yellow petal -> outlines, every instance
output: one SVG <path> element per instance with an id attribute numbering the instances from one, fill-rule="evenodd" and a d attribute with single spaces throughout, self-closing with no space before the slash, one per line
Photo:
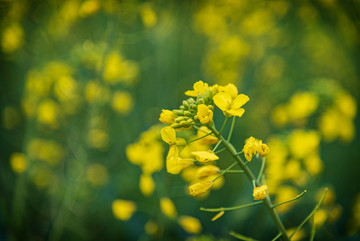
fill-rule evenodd
<path id="1" fill-rule="evenodd" d="M 176 146 L 171 146 L 169 150 L 169 152 L 167 156 L 166 163 L 167 172 L 173 174 L 178 174 L 181 170 L 181 166 L 177 165 L 178 159 L 178 147 Z"/>
<path id="2" fill-rule="evenodd" d="M 171 128 L 173 127 L 168 126 L 161 129 L 161 136 L 164 142 L 168 143 L 170 145 L 176 144 L 176 134 L 175 129 Z"/>
<path id="3" fill-rule="evenodd" d="M 233 116 L 237 116 L 240 117 L 244 114 L 245 110 L 243 108 L 240 108 L 236 109 L 231 109 L 226 111 L 229 115 Z"/>
<path id="4" fill-rule="evenodd" d="M 193 97 L 197 97 L 198 93 L 198 92 L 193 90 L 189 90 L 185 92 L 185 95 Z"/>
<path id="5" fill-rule="evenodd" d="M 249 97 L 243 94 L 238 95 L 236 98 L 235 98 L 231 104 L 231 109 L 237 109 L 239 108 L 249 101 Z"/>
<path id="6" fill-rule="evenodd" d="M 222 92 L 217 94 L 213 97 L 213 99 L 215 104 L 222 110 L 226 110 L 228 109 L 230 105 L 232 100 L 230 95 L 228 93 Z"/>

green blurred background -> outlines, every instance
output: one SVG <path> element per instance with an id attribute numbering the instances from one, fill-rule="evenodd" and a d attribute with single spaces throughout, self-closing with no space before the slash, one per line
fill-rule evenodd
<path id="1" fill-rule="evenodd" d="M 205 199 L 198 200 L 188 196 L 185 191 L 187 185 L 181 177 L 168 174 L 164 169 L 152 174 L 156 189 L 147 195 L 139 189 L 140 168 L 129 161 L 125 150 L 129 144 L 138 142 L 142 132 L 159 123 L 158 119 L 162 109 L 176 109 L 185 97 L 184 92 L 200 79 L 210 84 L 234 83 L 241 93 L 249 95 L 250 101 L 245 107 L 246 113 L 235 125 L 234 142 L 241 150 L 245 137 L 254 136 L 263 140 L 279 140 L 291 149 L 284 159 L 304 159 L 293 157 L 291 147 L 293 133 L 315 133 L 320 166 L 312 170 L 304 161 L 302 168 L 307 170 L 305 181 L 295 174 L 284 180 L 298 192 L 307 189 L 309 193 L 282 216 L 287 227 L 296 227 L 316 203 L 315 197 L 318 190 L 326 186 L 331 188 L 333 197 L 328 203 L 327 210 L 336 210 L 337 215 L 326 213 L 324 222 L 319 225 L 316 240 L 360 240 L 360 187 L 359 182 L 360 158 L 359 119 L 357 115 L 360 96 L 360 2 L 329 0 L 305 1 L 235 1 L 148 1 L 84 0 L 48 1 L 0 0 L 1 32 L 1 89 L 1 136 L 0 155 L 1 161 L 0 240 L 216 240 L 221 238 L 232 239 L 228 234 L 231 229 L 266 241 L 275 236 L 276 232 L 263 209 L 256 208 L 229 213 L 215 222 L 210 222 L 211 216 L 198 210 L 200 206 L 215 207 L 237 205 L 252 200 L 246 190 L 248 183 L 234 176 L 225 177 L 225 185 Z M 169 197 L 176 206 L 177 214 L 194 216 L 202 222 L 202 232 L 194 234 L 184 231 L 175 218 L 170 218 L 160 211 L 159 199 Z M 132 200 L 138 209 L 128 221 L 120 220 L 113 215 L 112 204 L 115 199 Z M 221 112 L 215 114 L 215 122 L 221 124 Z M 284 167 L 284 172 L 289 173 L 290 167 Z M 300 146 L 308 141 L 300 140 Z M 162 156 L 167 152 L 165 144 Z"/>

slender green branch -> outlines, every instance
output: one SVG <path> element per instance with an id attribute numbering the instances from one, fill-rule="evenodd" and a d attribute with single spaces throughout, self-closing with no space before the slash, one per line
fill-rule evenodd
<path id="1" fill-rule="evenodd" d="M 234 126 L 236 118 L 236 116 L 233 116 L 232 122 L 231 125 L 230 131 L 228 135 L 227 141 L 229 142 L 231 138 L 233 131 Z"/>
<path id="2" fill-rule="evenodd" d="M 197 141 L 206 137 L 207 136 L 211 135 L 213 133 L 209 132 L 211 133 L 208 133 L 198 138 L 197 138 L 187 141 L 187 144 L 193 142 Z"/>
<path id="3" fill-rule="evenodd" d="M 260 182 L 260 180 L 262 176 L 264 170 L 265 164 L 265 157 L 262 157 L 262 163 L 260 171 L 258 175 L 257 182 Z"/>
<path id="4" fill-rule="evenodd" d="M 315 219 L 315 215 L 313 215 L 312 218 L 312 226 L 311 230 L 310 241 L 313 241 L 315 236 L 316 230 Z"/>
<path id="5" fill-rule="evenodd" d="M 221 144 L 222 140 L 219 140 L 218 142 L 212 150 L 214 153 L 215 151 L 220 144 Z"/>
<path id="6" fill-rule="evenodd" d="M 219 132 L 219 135 L 221 135 L 222 131 L 223 131 L 228 119 L 228 117 L 226 117 L 221 128 Z M 215 129 L 215 126 L 214 127 Z"/>
<path id="7" fill-rule="evenodd" d="M 315 213 L 318 210 L 322 203 L 325 197 L 328 190 L 328 188 L 325 188 L 325 190 L 321 198 L 313 210 L 304 220 L 294 231 L 289 237 L 290 238 L 307 222 Z"/>
<path id="8" fill-rule="evenodd" d="M 242 170 L 228 170 L 227 173 L 244 173 L 244 171 Z M 222 171 L 224 170 L 220 170 L 220 172 Z"/>
<path id="9" fill-rule="evenodd" d="M 227 149 L 225 148 L 223 148 L 219 150 L 213 153 L 217 154 L 220 153 L 225 150 Z"/>
<path id="10" fill-rule="evenodd" d="M 303 192 L 298 195 L 294 198 L 281 203 L 276 204 L 271 207 L 274 208 L 281 205 L 294 201 L 302 197 L 307 191 L 308 190 L 304 190 Z"/>
<path id="11" fill-rule="evenodd" d="M 256 186 L 260 186 L 259 182 L 257 182 L 255 177 L 251 170 L 249 169 L 243 161 L 238 155 L 236 150 L 231 143 L 230 143 L 224 139 L 222 135 L 218 132 L 217 131 L 214 126 L 209 125 L 209 127 L 217 138 L 224 141 L 222 143 L 225 148 L 226 148 L 236 161 L 250 181 L 252 183 L 254 179 Z M 287 241 L 291 241 L 290 240 L 287 234 L 284 226 L 280 218 L 275 209 L 272 208 L 271 200 L 270 199 L 268 195 L 266 198 L 262 200 L 263 203 L 269 213 L 275 224 L 280 233 L 282 233 L 283 240 Z"/>
<path id="12" fill-rule="evenodd" d="M 235 210 L 245 208 L 259 204 L 263 203 L 261 202 L 263 201 L 256 201 L 258 202 L 254 202 L 238 206 L 230 207 L 211 208 L 205 208 L 201 207 L 200 210 L 209 212 L 213 212 L 226 211 Z"/>
<path id="13" fill-rule="evenodd" d="M 232 164 L 226 169 L 219 174 L 213 181 L 214 182 L 215 181 L 227 172 L 237 164 L 237 162 L 235 162 Z"/>
<path id="14" fill-rule="evenodd" d="M 243 151 L 239 151 L 241 152 L 237 152 L 236 155 L 239 155 L 243 153 Z"/>
<path id="15" fill-rule="evenodd" d="M 271 241 L 274 241 L 278 239 L 282 234 L 283 233 L 278 233 L 278 235 L 274 237 Z"/>
<path id="16" fill-rule="evenodd" d="M 236 233 L 233 231 L 232 230 L 229 234 L 234 237 L 240 240 L 249 241 L 256 241 L 258 240 L 248 237 L 247 237 L 243 235 Z"/>

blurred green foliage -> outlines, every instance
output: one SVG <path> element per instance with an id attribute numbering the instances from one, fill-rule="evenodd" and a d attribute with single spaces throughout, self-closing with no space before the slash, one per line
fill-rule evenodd
<path id="1" fill-rule="evenodd" d="M 186 194 L 186 184 L 181 177 L 168 174 L 161 166 L 149 173 L 129 162 L 125 147 L 147 138 L 157 141 L 157 160 L 164 160 L 165 148 L 156 133 L 139 136 L 157 122 L 162 109 L 173 109 L 180 105 L 185 93 L 199 79 L 212 84 L 234 83 L 241 93 L 249 95 L 250 101 L 245 107 L 246 113 L 235 126 L 234 141 L 241 148 L 246 137 L 253 136 L 268 141 L 274 148 L 272 164 L 281 156 L 285 164 L 269 166 L 266 171 L 273 185 L 268 188 L 280 201 L 305 189 L 310 193 L 297 203 L 298 207 L 284 210 L 283 216 L 289 228 L 296 227 L 303 218 L 304 210 L 310 210 L 316 202 L 313 197 L 319 188 L 330 185 L 333 194 L 320 214 L 317 238 L 321 240 L 355 240 L 359 238 L 360 220 L 359 214 L 360 188 L 358 184 L 359 154 L 358 112 L 360 96 L 359 66 L 360 62 L 360 2 L 329 0 L 305 1 L 265 0 L 247 1 L 160 1 L 72 0 L 60 1 L 0 0 L 1 86 L 1 138 L 0 155 L 1 161 L 0 240 L 207 240 L 230 239 L 228 234 L 231 230 L 246 234 L 258 234 L 256 238 L 266 240 L 277 235 L 270 225 L 258 225 L 270 222 L 262 209 L 253 208 L 228 213 L 215 222 L 210 222 L 212 216 L 199 210 L 200 206 L 212 207 L 229 206 L 251 199 L 251 191 L 234 175 L 226 176 L 224 187 L 211 193 L 207 199 L 195 200 Z M 184 218 L 190 215 L 201 221 L 201 236 L 195 236 L 200 230 L 190 230 L 182 223 L 198 222 Z M 114 211 L 114 200 L 129 200 L 126 213 Z M 144 173 L 146 178 L 143 191 L 139 189 L 139 180 Z M 306 147 L 316 151 L 316 155 L 308 155 Z M 219 126 L 221 120 L 215 117 L 215 121 Z M 226 168 L 227 161 L 219 165 Z"/>

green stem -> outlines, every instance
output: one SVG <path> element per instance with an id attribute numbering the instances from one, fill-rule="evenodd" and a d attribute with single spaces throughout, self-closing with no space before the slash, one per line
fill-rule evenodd
<path id="1" fill-rule="evenodd" d="M 236 153 L 236 155 L 239 155 L 243 153 L 243 151 L 239 151 L 241 152 Z"/>
<path id="2" fill-rule="evenodd" d="M 232 122 L 229 134 L 227 140 L 229 142 L 231 138 L 233 131 L 234 126 L 236 118 L 236 116 L 233 116 Z"/>
<path id="3" fill-rule="evenodd" d="M 224 148 L 222 149 L 221 149 L 213 153 L 216 154 L 221 153 L 223 151 L 227 149 Z"/>
<path id="4" fill-rule="evenodd" d="M 209 133 L 205 134 L 205 135 L 198 138 L 197 138 L 187 141 L 187 144 L 193 142 L 197 141 L 206 137 L 207 136 L 211 135 L 213 133 Z"/>
<path id="5" fill-rule="evenodd" d="M 262 158 L 262 163 L 260 171 L 258 175 L 257 182 L 261 183 L 260 182 L 260 180 L 262 176 L 264 170 L 265 164 L 265 157 Z"/>
<path id="6" fill-rule="evenodd" d="M 229 233 L 229 234 L 234 237 L 240 240 L 249 241 L 258 241 L 252 238 L 248 237 L 247 237 L 243 235 L 236 233 L 232 231 Z"/>
<path id="7" fill-rule="evenodd" d="M 244 171 L 242 170 L 228 170 L 227 173 L 244 173 Z M 224 170 L 219 170 L 222 171 Z"/>
<path id="8" fill-rule="evenodd" d="M 226 117 L 220 130 L 219 134 L 221 135 L 222 131 L 223 131 L 228 119 L 228 117 Z"/>
<path id="9" fill-rule="evenodd" d="M 274 237 L 271 241 L 274 241 L 278 239 L 282 234 L 283 233 L 278 233 L 278 235 Z"/>
<path id="10" fill-rule="evenodd" d="M 274 208 L 281 205 L 294 201 L 302 197 L 307 191 L 308 190 L 304 190 L 301 194 L 298 195 L 294 198 L 278 204 L 273 205 L 272 208 Z"/>
<path id="11" fill-rule="evenodd" d="M 290 238 L 307 222 L 315 213 L 319 208 L 321 205 L 325 197 L 328 190 L 328 188 L 326 188 L 320 200 L 317 204 L 313 210 L 304 220 L 294 231 L 289 237 Z"/>
<path id="12" fill-rule="evenodd" d="M 213 212 L 226 211 L 235 210 L 245 208 L 256 205 L 262 203 L 262 201 L 256 201 L 258 202 L 254 202 L 238 206 L 230 207 L 211 208 L 205 208 L 201 207 L 200 210 L 209 212 Z"/>
<path id="13" fill-rule="evenodd" d="M 310 241 L 313 241 L 315 236 L 316 231 L 315 220 L 315 215 L 313 215 L 312 218 L 312 225 L 311 232 Z"/>
<path id="14" fill-rule="evenodd" d="M 218 141 L 218 142 L 212 150 L 214 153 L 215 151 L 219 145 L 220 145 L 222 141 Z"/>
<path id="15" fill-rule="evenodd" d="M 237 164 L 237 162 L 235 162 L 226 169 L 219 174 L 213 181 L 214 182 L 215 181 L 227 172 Z"/>
<path id="16" fill-rule="evenodd" d="M 253 180 L 255 182 L 256 186 L 260 186 L 259 182 L 257 182 L 255 177 L 251 170 L 246 166 L 242 160 L 237 154 L 238 153 L 231 143 L 230 143 L 224 139 L 222 135 L 218 132 L 217 131 L 214 126 L 209 126 L 212 131 L 219 140 L 222 140 L 223 145 L 229 152 L 237 162 L 240 167 L 244 170 L 245 175 L 246 175 L 252 184 Z M 269 213 L 275 224 L 277 228 L 282 234 L 284 240 L 286 241 L 290 241 L 290 240 L 286 233 L 286 230 L 279 216 L 276 211 L 272 207 L 271 201 L 269 197 L 267 196 L 266 198 L 262 200 L 263 203 Z"/>

